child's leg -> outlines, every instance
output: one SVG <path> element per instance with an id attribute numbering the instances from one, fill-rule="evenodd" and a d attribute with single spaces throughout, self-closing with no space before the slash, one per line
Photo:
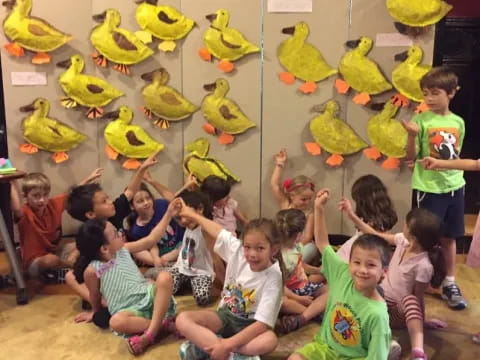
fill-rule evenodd
<path id="1" fill-rule="evenodd" d="M 180 273 L 177 267 L 173 266 L 168 270 L 173 279 L 173 294 L 176 294 L 180 289 L 182 284 L 188 280 L 188 277 Z"/>
<path id="2" fill-rule="evenodd" d="M 402 307 L 405 319 L 409 334 L 412 350 L 418 349 L 423 351 L 424 345 L 424 319 L 422 310 L 421 305 L 417 297 L 413 295 L 411 295 L 402 299 Z"/>
<path id="3" fill-rule="evenodd" d="M 216 333 L 220 331 L 222 327 L 222 322 L 216 312 L 208 310 L 202 310 L 200 311 L 188 311 L 180 313 L 177 317 L 176 324 L 178 331 L 189 340 L 202 349 L 209 347 L 218 342 L 219 340 Z"/>
<path id="4" fill-rule="evenodd" d="M 46 270 L 62 268 L 63 264 L 61 260 L 57 255 L 53 254 L 47 254 L 42 256 L 35 259 L 34 261 L 37 263 L 38 269 L 40 273 Z"/>
<path id="5" fill-rule="evenodd" d="M 301 314 L 308 308 L 295 300 L 287 297 L 288 296 L 283 296 L 282 300 L 281 313 L 290 314 Z"/>
<path id="6" fill-rule="evenodd" d="M 321 288 L 321 293 L 307 308 L 302 314 L 306 321 L 307 322 L 313 319 L 317 316 L 321 314 L 325 311 L 326 305 L 328 298 L 329 293 L 328 288 L 329 287 L 325 286 Z"/>
<path id="7" fill-rule="evenodd" d="M 150 324 L 151 320 L 139 316 L 133 312 L 127 311 L 120 311 L 112 316 L 109 323 L 110 327 L 114 330 L 120 333 L 129 334 L 142 333 Z"/>
<path id="8" fill-rule="evenodd" d="M 441 246 L 443 254 L 445 259 L 446 265 L 447 276 L 452 276 L 453 278 L 455 274 L 456 252 L 456 240 L 453 238 L 442 238 L 441 241 Z"/>
<path id="9" fill-rule="evenodd" d="M 243 355 L 254 356 L 264 355 L 270 353 L 275 350 L 278 343 L 278 338 L 272 330 L 268 330 L 256 337 L 248 343 L 240 347 L 237 352 Z"/>
<path id="10" fill-rule="evenodd" d="M 198 305 L 203 306 L 208 304 L 210 300 L 210 296 L 213 283 L 212 278 L 206 275 L 199 275 L 197 276 L 190 277 L 190 281 L 192 289 L 193 295 Z"/>
<path id="11" fill-rule="evenodd" d="M 152 319 L 149 326 L 147 330 L 151 335 L 156 336 L 161 328 L 165 315 L 170 305 L 173 289 L 173 279 L 171 275 L 167 272 L 161 272 L 157 277 L 155 284 L 155 298 L 153 308 L 153 312 Z"/>

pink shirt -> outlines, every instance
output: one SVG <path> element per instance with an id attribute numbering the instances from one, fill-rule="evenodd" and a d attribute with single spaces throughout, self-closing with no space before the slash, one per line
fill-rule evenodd
<path id="1" fill-rule="evenodd" d="M 237 227 L 237 220 L 233 212 L 237 209 L 238 205 L 237 201 L 231 198 L 229 198 L 226 204 L 223 208 L 218 208 L 214 206 L 213 211 L 213 221 L 217 223 L 223 227 L 223 228 L 232 233 L 235 234 Z"/>
<path id="2" fill-rule="evenodd" d="M 386 299 L 400 303 L 405 296 L 414 294 L 414 290 L 415 282 L 429 283 L 433 275 L 433 267 L 428 256 L 428 252 L 423 252 L 406 259 L 402 259 L 409 245 L 408 241 L 402 233 L 395 234 L 395 242 L 396 248 L 392 257 L 386 277 L 382 282 L 381 286 L 384 291 Z"/>

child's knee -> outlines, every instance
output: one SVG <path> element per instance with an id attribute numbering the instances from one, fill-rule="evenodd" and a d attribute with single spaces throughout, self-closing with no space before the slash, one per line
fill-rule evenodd
<path id="1" fill-rule="evenodd" d="M 159 286 L 166 287 L 173 287 L 173 279 L 172 275 L 169 272 L 163 271 L 157 275 L 156 282 L 157 287 Z"/>
<path id="2" fill-rule="evenodd" d="M 278 344 L 278 338 L 275 333 L 271 330 L 268 330 L 264 335 L 263 339 L 265 348 L 264 350 L 264 354 L 267 354 L 273 352 L 276 348 Z"/>
<path id="3" fill-rule="evenodd" d="M 189 312 L 187 311 L 185 312 L 181 312 L 176 318 L 176 319 L 175 323 L 177 328 L 181 333 L 181 329 L 187 327 L 191 320 L 189 316 Z"/>
<path id="4" fill-rule="evenodd" d="M 125 327 L 126 321 L 125 317 L 116 314 L 112 316 L 109 321 L 110 328 L 116 331 L 122 332 L 122 329 Z"/>
<path id="5" fill-rule="evenodd" d="M 61 260 L 57 255 L 53 254 L 47 254 L 39 258 L 39 265 L 42 270 L 47 269 L 59 267 L 61 264 Z"/>

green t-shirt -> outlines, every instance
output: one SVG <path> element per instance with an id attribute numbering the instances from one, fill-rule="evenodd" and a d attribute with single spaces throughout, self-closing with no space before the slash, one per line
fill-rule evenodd
<path id="1" fill-rule="evenodd" d="M 419 125 L 419 132 L 417 136 L 417 159 L 421 159 L 426 156 L 430 156 L 436 158 L 449 160 L 458 158 L 462 146 L 465 133 L 464 119 L 452 113 L 444 116 L 428 111 L 417 115 L 411 120 Z M 439 194 L 446 193 L 459 189 L 465 185 L 465 181 L 463 177 L 463 171 L 459 170 L 443 170 L 439 171 L 425 170 L 422 165 L 416 162 L 412 178 L 412 188 L 420 191 Z"/>
<path id="2" fill-rule="evenodd" d="M 323 252 L 322 261 L 322 270 L 328 282 L 330 292 L 323 322 L 318 336 L 320 341 L 325 343 L 331 348 L 343 359 L 362 358 L 374 360 L 387 360 L 389 352 L 391 337 L 387 307 L 385 302 L 369 299 L 354 289 L 353 279 L 350 274 L 348 265 L 342 261 L 329 245 Z"/>

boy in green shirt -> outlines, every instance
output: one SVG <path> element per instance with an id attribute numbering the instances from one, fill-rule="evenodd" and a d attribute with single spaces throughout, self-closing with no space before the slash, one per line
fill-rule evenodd
<path id="1" fill-rule="evenodd" d="M 455 96 L 458 84 L 458 78 L 454 73 L 443 67 L 433 69 L 422 78 L 421 85 L 429 111 L 414 116 L 412 120 L 402 122 L 408 133 L 407 148 L 407 160 L 422 159 L 427 156 L 439 159 L 447 160 L 458 159 L 465 133 L 464 120 L 460 117 L 450 112 L 449 107 L 450 100 Z M 447 275 L 442 284 L 442 296 L 451 308 L 459 310 L 466 308 L 467 304 L 455 282 L 454 276 L 456 249 L 456 238 L 464 235 L 464 188 L 465 182 L 462 170 L 449 170 L 429 171 L 424 169 L 420 163 L 416 161 L 412 178 L 412 186 L 416 194 L 417 206 L 428 210 L 436 214 L 444 224 L 444 234 L 441 244 L 447 267 Z"/>
<path id="2" fill-rule="evenodd" d="M 322 271 L 328 281 L 330 292 L 321 329 L 312 342 L 299 349 L 289 357 L 289 360 L 336 360 L 353 359 L 386 360 L 389 354 L 391 334 L 386 303 L 376 288 L 385 276 L 390 258 L 390 250 L 386 241 L 374 235 L 361 235 L 353 245 L 349 264 L 345 264 L 329 245 L 324 213 L 324 205 L 327 201 L 329 196 L 328 190 L 323 189 L 318 192 L 315 200 L 314 221 L 314 229 L 316 245 L 322 254 Z"/>

